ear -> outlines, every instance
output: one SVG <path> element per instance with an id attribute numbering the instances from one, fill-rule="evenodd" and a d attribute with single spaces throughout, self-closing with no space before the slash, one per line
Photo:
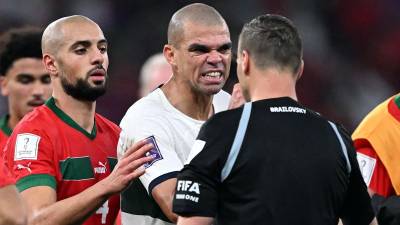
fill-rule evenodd
<path id="1" fill-rule="evenodd" d="M 301 64 L 298 70 L 297 76 L 296 80 L 299 80 L 301 77 L 303 73 L 304 69 L 304 62 L 302 58 L 301 63 Z"/>
<path id="2" fill-rule="evenodd" d="M 248 51 L 244 50 L 243 50 L 241 54 L 242 54 L 242 62 L 241 60 L 242 66 L 242 70 L 244 75 L 248 75 L 249 74 L 250 66 L 250 57 Z"/>
<path id="3" fill-rule="evenodd" d="M 42 61 L 44 65 L 46 70 L 52 75 L 57 75 L 58 71 L 54 57 L 54 56 L 48 54 L 44 54 L 42 60 Z"/>
<path id="4" fill-rule="evenodd" d="M 172 45 L 168 44 L 166 44 L 165 46 L 164 44 L 163 52 L 164 56 L 169 64 L 172 66 L 176 65 L 175 60 L 175 56 L 174 47 Z"/>
<path id="5" fill-rule="evenodd" d="M 8 85 L 8 80 L 6 76 L 5 75 L 1 75 L 0 78 L 1 94 L 4 96 L 8 96 L 8 88 L 7 83 Z"/>

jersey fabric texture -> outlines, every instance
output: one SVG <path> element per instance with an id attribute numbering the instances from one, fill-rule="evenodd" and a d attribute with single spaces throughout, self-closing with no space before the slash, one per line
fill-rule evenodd
<path id="1" fill-rule="evenodd" d="M 12 129 L 8 126 L 9 116 L 10 115 L 6 115 L 0 118 L 0 158 L 4 157 L 3 156 L 4 148 L 6 144 L 8 139 L 12 132 Z"/>
<path id="2" fill-rule="evenodd" d="M 76 195 L 108 176 L 113 169 L 117 162 L 116 154 L 117 142 L 120 131 L 119 127 L 98 114 L 95 114 L 95 124 L 91 133 L 87 132 L 56 106 L 54 98 L 50 98 L 45 105 L 35 108 L 33 112 L 26 115 L 15 128 L 6 147 L 6 156 L 7 162 L 15 174 L 17 181 L 17 187 L 20 191 L 37 186 L 48 186 L 57 191 L 57 201 Z M 86 225 L 113 224 L 119 208 L 119 198 L 117 194 L 109 198 L 109 199 L 82 224 Z"/>
<path id="3" fill-rule="evenodd" d="M 0 158 L 0 188 L 5 186 L 15 184 L 15 180 L 12 174 L 11 174 L 4 161 L 3 158 Z"/>
<path id="4" fill-rule="evenodd" d="M 140 177 L 140 180 L 133 181 L 132 185 L 121 194 L 122 225 L 148 225 L 171 224 L 151 196 L 152 189 L 158 184 L 168 179 L 176 177 L 178 171 L 182 169 L 200 128 L 204 121 L 196 120 L 186 115 L 175 108 L 169 102 L 161 89 L 157 89 L 130 107 L 120 124 L 122 130 L 118 146 L 120 156 L 130 143 L 147 138 L 156 146 L 150 153 L 155 155 L 155 159 L 147 165 L 146 173 Z M 214 111 L 217 112 L 227 109 L 230 99 L 230 95 L 225 92 L 221 91 L 213 97 L 213 103 Z"/>
<path id="5" fill-rule="evenodd" d="M 400 104 L 400 95 L 398 95 L 388 99 L 379 105 L 367 115 L 353 133 L 352 138 L 357 149 L 359 149 L 359 161 L 365 160 L 366 166 L 361 168 L 364 172 L 366 182 L 370 188 L 379 194 L 386 197 L 390 194 L 392 194 L 390 189 L 393 188 L 396 194 L 400 196 L 400 167 L 397 165 L 400 160 L 400 142 L 399 138 L 400 134 L 400 112 L 399 108 Z M 391 179 L 388 183 L 387 175 Z M 369 151 L 365 149 L 360 151 L 363 148 L 369 148 Z M 380 185 L 376 183 L 383 183 L 386 185 Z M 367 166 L 372 163 L 375 165 Z M 369 157 L 373 159 L 365 158 Z"/>
<path id="6" fill-rule="evenodd" d="M 341 127 L 325 119 L 318 114 L 305 108 L 290 98 L 284 97 L 248 103 L 243 107 L 214 115 L 202 128 L 196 141 L 202 144 L 194 145 L 192 152 L 199 152 L 184 168 L 178 176 L 177 187 L 173 207 L 174 212 L 183 216 L 192 216 L 215 217 L 215 224 L 244 225 L 262 224 L 275 225 L 336 225 L 340 216 L 345 224 L 369 224 L 373 217 L 369 196 L 358 167 L 356 156 L 350 137 Z"/>

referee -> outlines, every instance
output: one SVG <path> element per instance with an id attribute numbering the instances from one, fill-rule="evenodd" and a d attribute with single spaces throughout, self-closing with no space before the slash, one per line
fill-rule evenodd
<path id="1" fill-rule="evenodd" d="M 237 71 L 243 94 L 248 102 L 241 108 L 216 114 L 202 127 L 189 157 L 189 162 L 179 174 L 173 208 L 179 216 L 178 225 L 207 225 L 211 224 L 244 225 L 335 225 L 341 217 L 343 224 L 362 225 L 370 224 L 374 217 L 366 187 L 359 170 L 351 139 L 343 128 L 301 105 L 297 101 L 295 86 L 303 71 L 302 44 L 297 30 L 287 18 L 277 15 L 268 14 L 256 18 L 244 26 L 239 38 Z"/>

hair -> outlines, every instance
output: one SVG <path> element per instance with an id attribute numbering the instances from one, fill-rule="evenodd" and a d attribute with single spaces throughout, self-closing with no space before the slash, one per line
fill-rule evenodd
<path id="1" fill-rule="evenodd" d="M 186 22 L 190 22 L 203 25 L 210 26 L 216 26 L 220 25 L 223 26 L 227 26 L 225 21 L 218 11 L 214 8 L 205 4 L 199 3 L 193 3 L 182 8 L 175 12 L 171 19 L 169 23 L 168 30 L 168 43 L 176 47 L 179 47 L 180 42 L 184 34 L 184 25 Z"/>
<path id="2" fill-rule="evenodd" d="M 71 23 L 85 22 L 92 23 L 97 25 L 95 22 L 87 17 L 80 15 L 71 15 L 73 16 L 63 17 L 49 24 L 45 29 L 42 36 L 41 43 L 42 53 L 45 54 L 45 53 L 56 54 L 56 53 L 62 44 L 64 40 L 63 39 L 63 34 L 64 36 L 62 29 L 64 25 Z"/>
<path id="3" fill-rule="evenodd" d="M 248 23 L 245 24 L 239 37 L 239 52 L 246 50 L 254 61 L 256 67 L 263 69 L 270 67 L 276 67 L 280 69 L 290 69 L 292 73 L 297 73 L 301 65 L 302 59 L 302 44 L 300 36 L 296 28 L 290 20 L 280 15 L 265 14 L 257 17 Z"/>
<path id="4" fill-rule="evenodd" d="M 35 58 L 42 59 L 41 42 L 42 30 L 38 28 L 32 27 L 24 27 L 22 28 L 17 28 L 11 29 L 6 32 L 0 36 L 0 75 L 4 76 L 15 61 L 21 58 Z"/>

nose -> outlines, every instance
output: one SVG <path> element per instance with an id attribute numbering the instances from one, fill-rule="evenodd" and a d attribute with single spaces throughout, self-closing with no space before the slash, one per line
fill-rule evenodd
<path id="1" fill-rule="evenodd" d="M 102 65 L 104 61 L 104 58 L 106 53 L 102 53 L 99 49 L 95 49 L 92 51 L 91 58 L 91 63 L 94 65 L 98 65 L 96 64 Z"/>
<path id="2" fill-rule="evenodd" d="M 42 97 L 44 95 L 46 86 L 50 86 L 48 84 L 46 85 L 41 82 L 42 81 L 36 80 L 34 84 L 32 88 L 33 88 L 32 92 L 32 96 L 33 95 L 37 97 Z"/>
<path id="3" fill-rule="evenodd" d="M 213 50 L 211 51 L 210 51 L 208 56 L 207 59 L 207 63 L 215 65 L 216 64 L 220 63 L 222 61 L 222 57 L 220 53 L 218 51 L 214 50 Z"/>

